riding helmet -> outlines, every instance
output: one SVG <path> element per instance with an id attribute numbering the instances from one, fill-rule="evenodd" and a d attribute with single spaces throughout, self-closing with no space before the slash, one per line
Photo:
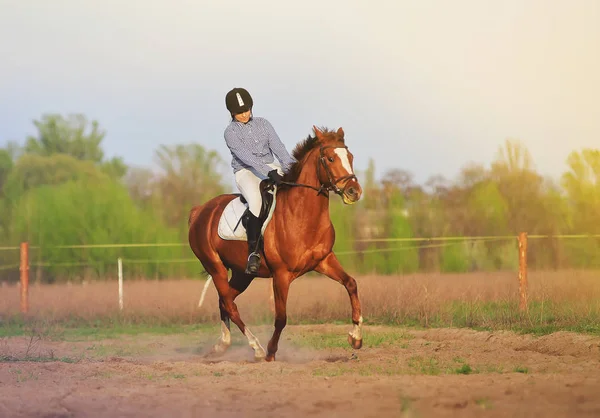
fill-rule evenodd
<path id="1" fill-rule="evenodd" d="M 234 88 L 227 93 L 225 99 L 227 108 L 232 115 L 234 115 L 245 112 L 252 109 L 253 104 L 253 100 L 251 96 L 247 90 L 243 88 Z"/>

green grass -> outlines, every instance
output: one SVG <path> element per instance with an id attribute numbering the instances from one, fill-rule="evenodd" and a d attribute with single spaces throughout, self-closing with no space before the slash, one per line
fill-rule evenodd
<path id="1" fill-rule="evenodd" d="M 19 316 L 14 316 L 0 325 L 0 337 L 21 336 L 27 336 L 33 334 L 38 334 L 52 340 L 75 341 L 97 340 L 117 338 L 125 335 L 132 336 L 144 334 L 168 335 L 186 333 L 209 332 L 217 333 L 220 325 L 215 323 L 205 324 L 185 324 L 177 323 L 171 324 L 165 323 L 155 324 L 151 322 L 145 323 L 136 323 L 128 321 L 120 321 L 109 318 L 101 320 L 88 321 L 84 320 L 54 321 L 39 320 L 35 318 L 26 320 Z"/>
<path id="2" fill-rule="evenodd" d="M 527 374 L 528 372 L 528 368 L 522 366 L 518 366 L 514 368 L 514 372 L 519 373 Z"/>
<path id="3" fill-rule="evenodd" d="M 520 312 L 516 303 L 498 302 L 483 302 L 475 303 L 459 301 L 453 301 L 442 306 L 436 311 L 428 314 L 426 319 L 420 314 L 408 314 L 408 313 L 367 318 L 366 324 L 393 325 L 400 325 L 404 327 L 425 328 L 433 328 L 452 327 L 491 331 L 496 330 L 508 330 L 524 334 L 545 335 L 560 331 L 569 331 L 600 336 L 600 305 L 585 307 L 578 306 L 568 303 L 559 304 L 547 300 L 543 303 L 535 301 L 529 303 L 528 312 Z"/>
<path id="4" fill-rule="evenodd" d="M 409 312 L 398 310 L 387 310 L 385 314 L 370 316 L 368 311 L 363 312 L 365 325 L 384 325 L 418 329 L 450 327 L 492 331 L 497 330 L 509 330 L 515 332 L 540 336 L 559 331 L 569 331 L 600 336 L 600 304 L 584 306 L 567 303 L 542 302 L 531 301 L 527 312 L 523 313 L 519 311 L 516 303 L 500 302 L 474 302 L 454 301 L 437 306 L 425 315 L 421 312 Z M 43 318 L 27 318 L 19 314 L 0 319 L 0 337 L 28 335 L 34 330 L 44 333 L 48 336 L 67 340 L 115 338 L 120 335 L 189 333 L 199 331 L 218 332 L 219 322 L 217 316 L 200 318 L 192 316 L 181 316 L 163 317 L 155 315 L 114 315 L 89 318 L 72 315 L 66 318 L 54 320 Z M 341 324 L 352 326 L 349 317 L 310 320 L 307 316 L 288 317 L 288 325 L 305 324 Z M 389 344 L 408 344 L 404 336 L 395 334 L 390 336 L 373 335 L 364 341 L 370 347 L 377 347 Z M 328 340 L 320 336 L 306 336 L 302 337 L 307 339 L 306 343 L 320 348 L 332 348 L 345 346 L 345 340 L 336 339 Z M 273 314 L 261 314 L 245 321 L 251 326 L 273 326 Z M 237 328 L 232 323 L 232 329 Z"/>
<path id="5" fill-rule="evenodd" d="M 454 375 L 467 375 L 483 373 L 504 373 L 502 366 L 484 364 L 482 365 L 472 366 L 463 359 L 459 358 L 455 358 L 451 360 L 444 359 L 436 355 L 414 355 L 407 358 L 399 357 L 387 358 L 376 365 L 370 364 L 361 364 L 359 360 L 352 361 L 348 360 L 340 362 L 336 362 L 316 368 L 313 372 L 313 376 L 330 377 L 349 375 L 370 376 L 424 375 L 429 376 Z M 512 371 L 521 370 L 520 366 L 516 366 Z"/>

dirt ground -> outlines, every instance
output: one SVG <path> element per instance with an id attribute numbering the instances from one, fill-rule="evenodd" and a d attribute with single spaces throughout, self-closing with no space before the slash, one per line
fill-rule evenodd
<path id="1" fill-rule="evenodd" d="M 253 362 L 253 352 L 237 329 L 232 329 L 233 346 L 220 358 L 205 355 L 219 333 L 196 332 L 188 334 L 127 336 L 111 339 L 50 340 L 13 337 L 0 339 L 0 417 L 336 417 L 441 417 L 450 416 L 473 417 L 561 417 L 600 416 L 600 338 L 572 333 L 558 333 L 542 337 L 525 336 L 506 332 L 480 332 L 463 329 L 441 329 L 421 330 L 366 326 L 364 348 L 355 351 L 346 346 L 347 325 L 287 326 L 284 331 L 276 363 Z M 265 346 L 272 327 L 258 327 L 252 330 Z"/>

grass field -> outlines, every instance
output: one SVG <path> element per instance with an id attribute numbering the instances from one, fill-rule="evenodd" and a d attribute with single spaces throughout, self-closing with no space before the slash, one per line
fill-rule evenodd
<path id="1" fill-rule="evenodd" d="M 357 277 L 365 324 L 376 324 L 430 327 L 468 327 L 491 330 L 506 329 L 542 334 L 560 330 L 568 330 L 600 334 L 600 272 L 594 271 L 529 272 L 529 310 L 525 314 L 518 311 L 518 282 L 515 273 L 421 274 L 401 276 L 369 276 Z M 25 318 L 19 314 L 19 286 L 1 286 L 0 315 L 3 325 L 0 334 L 16 334 L 27 324 L 68 328 L 127 328 L 131 326 L 140 329 L 162 328 L 173 329 L 187 325 L 213 325 L 219 322 L 216 291 L 211 284 L 202 308 L 197 307 L 204 280 L 124 281 L 124 310 L 119 312 L 117 280 L 108 277 L 105 281 L 80 284 L 30 285 L 30 314 Z M 350 310 L 348 295 L 342 286 L 326 277 L 301 277 L 292 284 L 288 300 L 288 324 L 329 323 L 350 323 Z M 236 300 L 242 317 L 247 324 L 272 324 L 273 318 L 269 302 L 270 280 L 256 279 L 245 293 Z"/>

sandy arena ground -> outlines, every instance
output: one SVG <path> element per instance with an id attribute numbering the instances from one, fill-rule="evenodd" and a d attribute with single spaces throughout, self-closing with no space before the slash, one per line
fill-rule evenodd
<path id="1" fill-rule="evenodd" d="M 237 329 L 232 327 L 233 346 L 222 357 L 210 357 L 205 354 L 217 337 L 216 333 L 197 332 L 189 334 L 125 336 L 109 340 L 56 341 L 23 337 L 3 338 L 0 344 L 0 417 L 336 417 L 452 417 L 561 417 L 600 416 L 600 338 L 572 333 L 558 333 L 542 337 L 523 336 L 507 332 L 480 332 L 463 329 L 441 329 L 419 330 L 366 326 L 364 348 L 355 351 L 341 346 L 349 326 L 312 325 L 307 326 L 289 326 L 284 330 L 276 363 L 253 362 L 253 353 Z M 256 327 L 254 331 L 265 348 L 272 327 Z M 323 342 L 317 348 L 306 341 Z M 27 356 L 38 361 L 21 361 Z"/>

